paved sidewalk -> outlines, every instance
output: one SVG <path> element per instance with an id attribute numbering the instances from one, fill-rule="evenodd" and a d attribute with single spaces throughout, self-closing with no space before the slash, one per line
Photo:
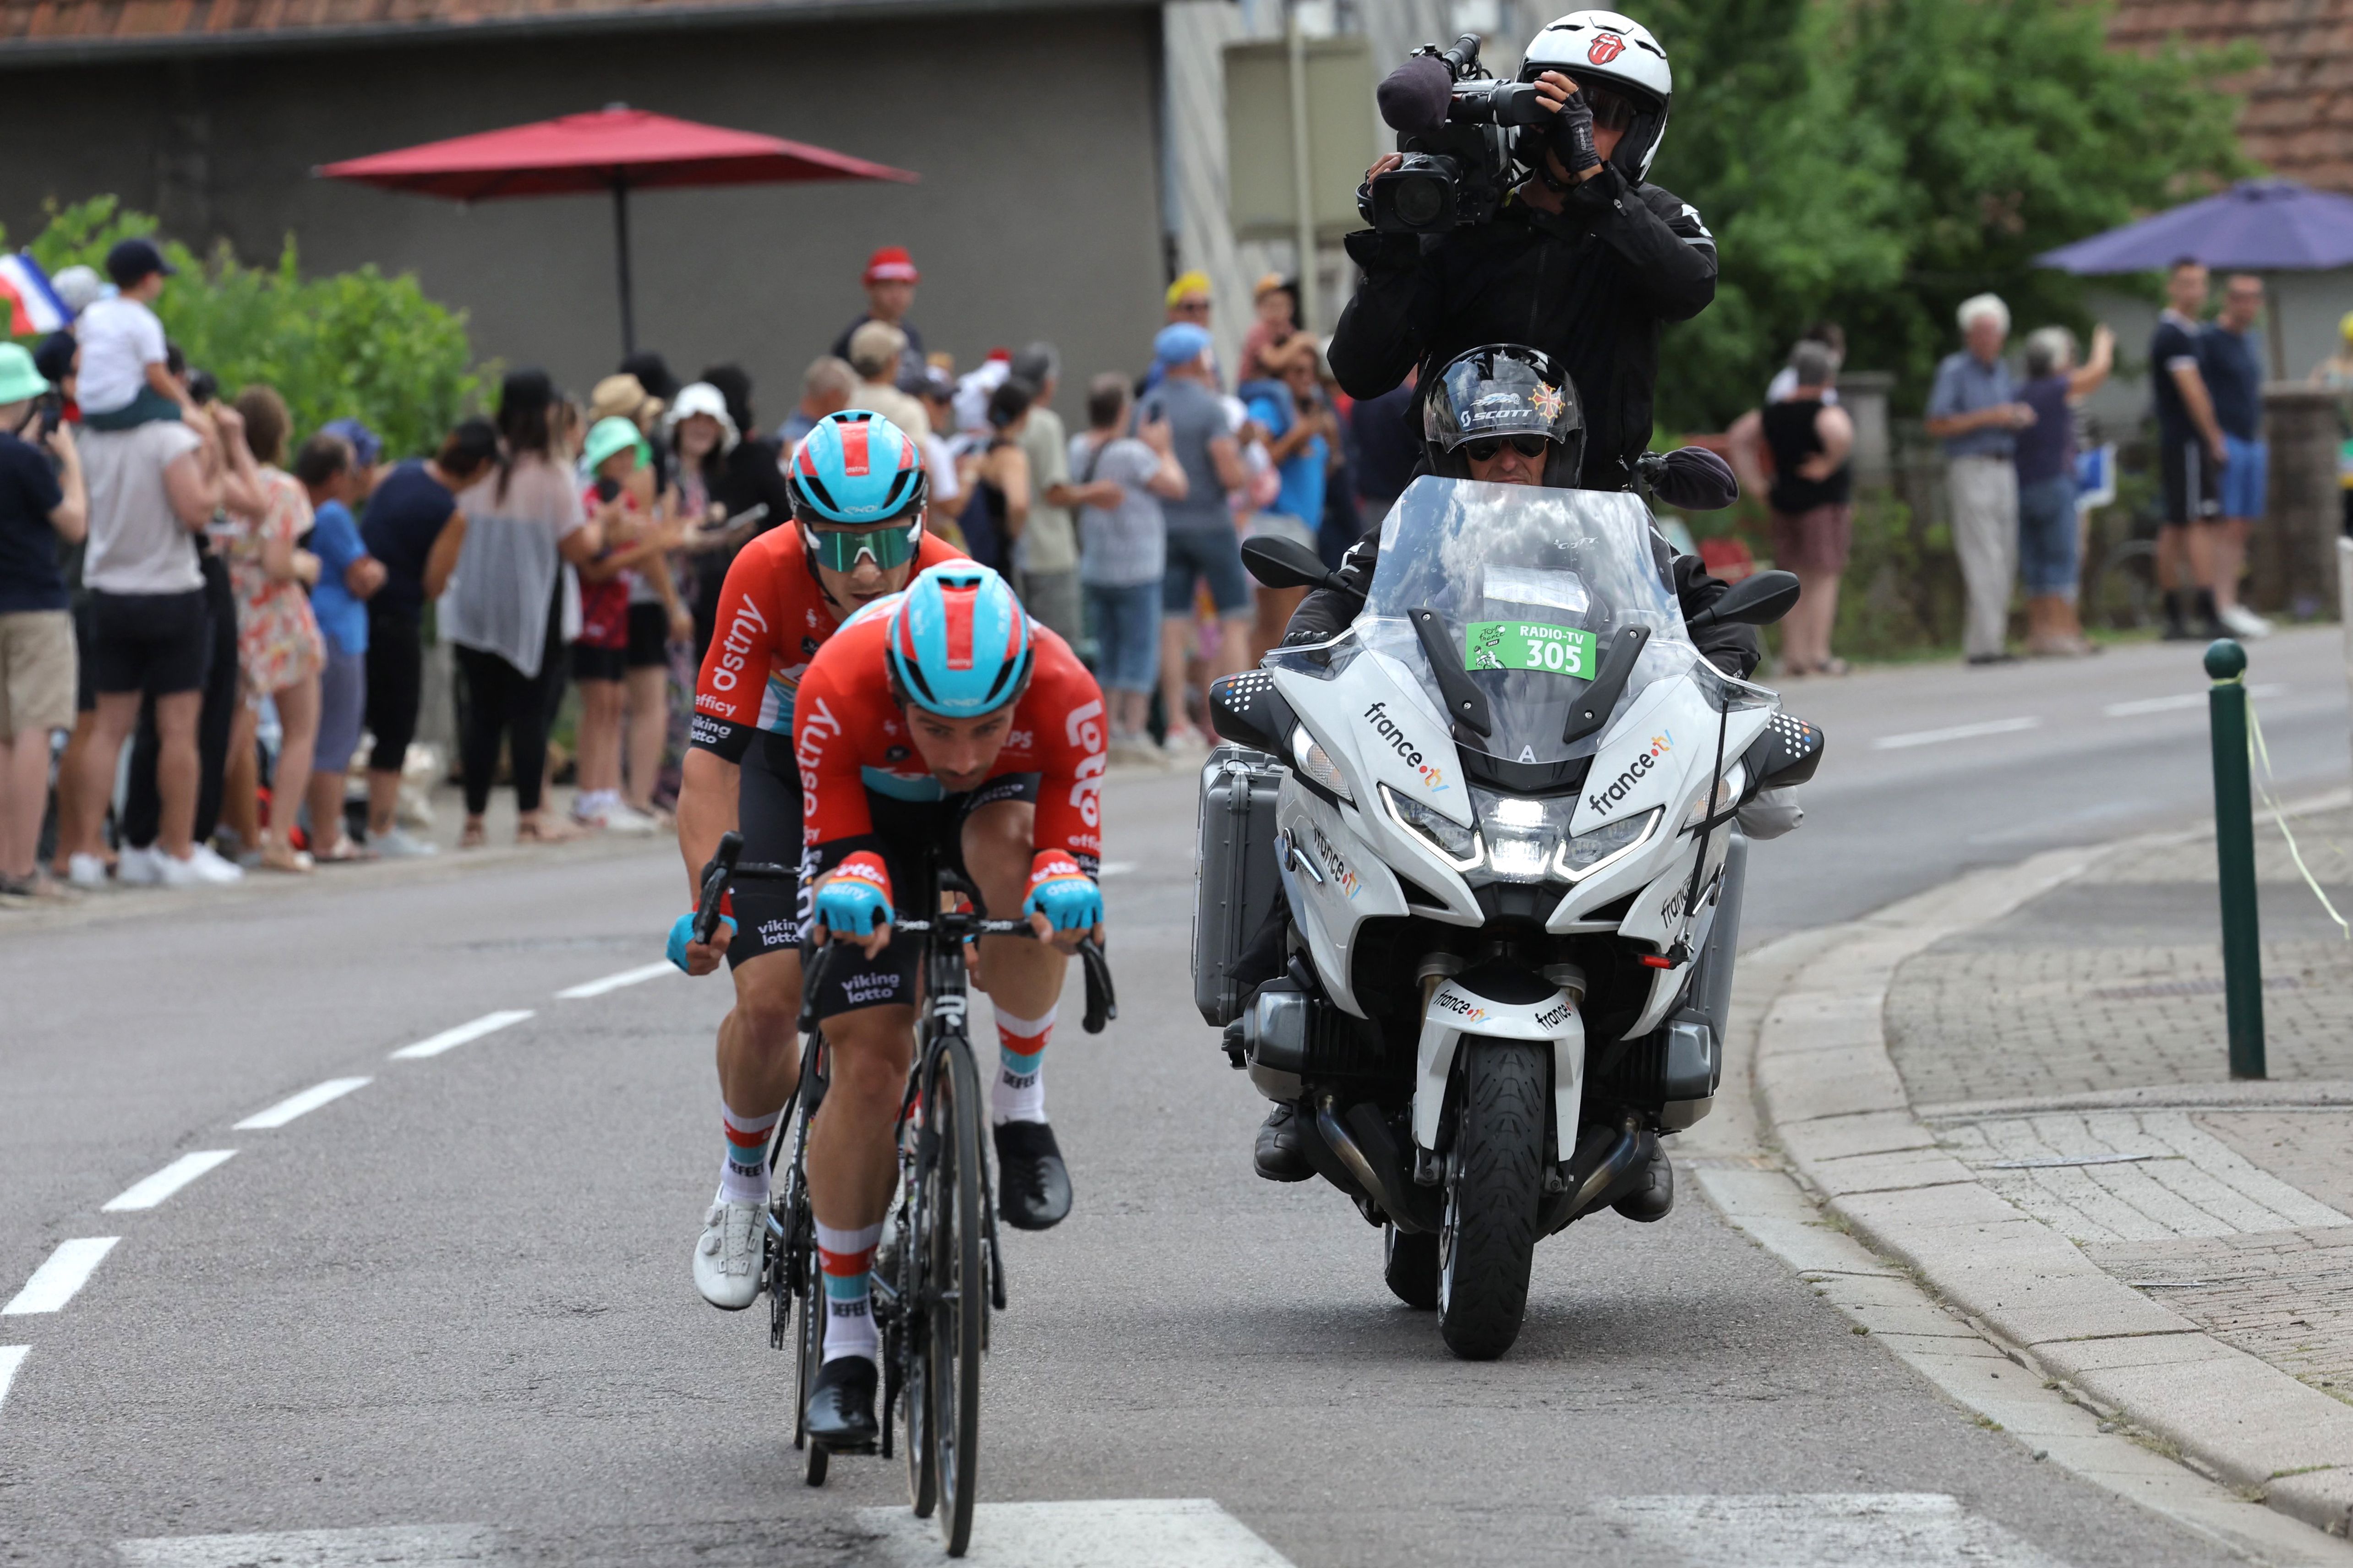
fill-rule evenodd
<path id="1" fill-rule="evenodd" d="M 2127 847 L 1992 922 L 1943 939 L 1897 967 L 1884 1004 L 1887 1047 L 1916 1115 L 1983 1185 L 2071 1240 L 2105 1271 L 2234 1347 L 2353 1404 L 2353 950 L 2297 875 L 2274 826 L 2257 829 L 2269 1081 L 2232 1082 L 2228 1077 L 2213 847 L 2210 836 Z M 2305 859 L 2341 911 L 2353 910 L 2353 809 L 2337 808 L 2295 820 Z"/>

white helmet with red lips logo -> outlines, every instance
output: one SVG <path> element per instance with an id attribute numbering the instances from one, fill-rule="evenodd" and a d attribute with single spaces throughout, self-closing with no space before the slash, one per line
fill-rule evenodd
<path id="1" fill-rule="evenodd" d="M 1527 47 L 1519 79 L 1530 82 L 1546 70 L 1559 71 L 1579 83 L 1580 89 L 1594 93 L 1598 120 L 1609 113 L 1607 99 L 1613 94 L 1631 109 L 1631 119 L 1609 161 L 1630 181 L 1638 183 L 1646 176 L 1662 139 L 1672 102 L 1673 80 L 1664 48 L 1648 29 L 1621 14 L 1605 10 L 1583 10 L 1563 16 L 1542 29 Z"/>

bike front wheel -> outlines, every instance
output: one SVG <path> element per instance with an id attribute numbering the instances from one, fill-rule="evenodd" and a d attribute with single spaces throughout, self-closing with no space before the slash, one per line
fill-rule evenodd
<path id="1" fill-rule="evenodd" d="M 934 1154 L 923 1209 L 926 1223 L 924 1270 L 927 1365 L 923 1377 L 929 1394 L 939 1522 L 948 1555 L 960 1558 L 969 1544 L 976 1492 L 980 1380 L 988 1288 L 984 1270 L 984 1222 L 980 1131 L 987 1110 L 969 1047 L 953 1039 L 943 1051 L 924 1112 L 933 1124 Z"/>

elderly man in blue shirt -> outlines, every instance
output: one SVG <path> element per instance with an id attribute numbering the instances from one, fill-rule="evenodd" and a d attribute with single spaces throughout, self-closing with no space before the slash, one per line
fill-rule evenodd
<path id="1" fill-rule="evenodd" d="M 2022 401 L 2001 353 L 2010 326 L 2010 311 L 1999 297 L 1985 293 L 1963 301 L 1957 313 L 1966 346 L 1939 363 L 1926 410 L 1926 430 L 1942 442 L 1947 460 L 1953 535 L 1967 589 L 1964 654 L 1971 666 L 2008 662 L 2014 658 L 2005 647 L 2009 603 L 2017 570 L 2019 544 L 2019 491 L 2014 458 L 2014 433 L 2036 422 L 2034 411 Z"/>

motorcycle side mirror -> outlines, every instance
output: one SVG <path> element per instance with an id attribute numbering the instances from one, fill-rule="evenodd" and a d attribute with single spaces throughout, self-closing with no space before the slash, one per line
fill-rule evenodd
<path id="1" fill-rule="evenodd" d="M 1289 539 L 1260 538 L 1245 541 L 1240 547 L 1241 559 L 1252 576 L 1261 584 L 1277 589 L 1324 587 L 1346 589 L 1336 574 L 1328 571 L 1315 552 Z"/>
<path id="2" fill-rule="evenodd" d="M 1712 625 L 1729 623 L 1761 626 L 1778 622 L 1798 605 L 1802 588 L 1796 574 L 1781 570 L 1760 571 L 1734 584 L 1712 605 L 1688 618 L 1687 625 L 1694 630 Z"/>

